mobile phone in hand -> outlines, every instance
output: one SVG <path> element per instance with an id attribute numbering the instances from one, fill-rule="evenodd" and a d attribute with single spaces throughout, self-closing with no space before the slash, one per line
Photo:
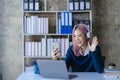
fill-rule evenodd
<path id="1" fill-rule="evenodd" d="M 60 46 L 59 42 L 53 42 L 53 50 L 58 50 L 56 49 L 60 50 Z"/>

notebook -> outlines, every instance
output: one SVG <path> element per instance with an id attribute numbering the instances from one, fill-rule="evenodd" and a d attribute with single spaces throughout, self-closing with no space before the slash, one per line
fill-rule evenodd
<path id="1" fill-rule="evenodd" d="M 64 60 L 37 60 L 38 65 L 40 72 L 41 76 L 44 78 L 50 78 L 57 79 L 61 79 L 70 80 L 68 79 L 73 78 L 72 76 L 71 78 L 67 71 L 66 64 Z M 73 75 L 71 75 L 75 77 L 77 76 Z"/>
<path id="2" fill-rule="evenodd" d="M 111 72 L 116 73 L 120 73 L 120 69 L 110 69 L 106 68 L 105 67 L 104 72 Z"/>
<path id="3" fill-rule="evenodd" d="M 107 78 L 120 78 L 120 69 L 111 69 L 105 68 L 104 71 L 104 77 Z"/>

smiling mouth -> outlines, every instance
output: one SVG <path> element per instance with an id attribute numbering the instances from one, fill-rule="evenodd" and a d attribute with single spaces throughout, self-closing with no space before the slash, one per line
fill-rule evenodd
<path id="1" fill-rule="evenodd" d="M 77 42 L 79 44 L 82 42 Z"/>

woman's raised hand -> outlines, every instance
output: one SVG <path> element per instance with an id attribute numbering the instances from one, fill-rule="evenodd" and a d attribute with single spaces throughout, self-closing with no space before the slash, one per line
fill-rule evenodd
<path id="1" fill-rule="evenodd" d="M 95 51 L 96 47 L 98 44 L 98 40 L 96 36 L 94 36 L 92 40 L 91 46 L 89 42 L 88 41 L 88 46 L 90 50 L 91 51 Z"/>

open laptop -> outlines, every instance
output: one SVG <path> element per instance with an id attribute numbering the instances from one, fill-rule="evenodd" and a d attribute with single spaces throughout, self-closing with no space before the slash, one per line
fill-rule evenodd
<path id="1" fill-rule="evenodd" d="M 58 79 L 62 79 L 69 80 L 70 79 L 67 71 L 66 64 L 64 60 L 37 60 L 38 65 L 40 72 L 41 76 L 44 78 L 49 78 Z"/>

